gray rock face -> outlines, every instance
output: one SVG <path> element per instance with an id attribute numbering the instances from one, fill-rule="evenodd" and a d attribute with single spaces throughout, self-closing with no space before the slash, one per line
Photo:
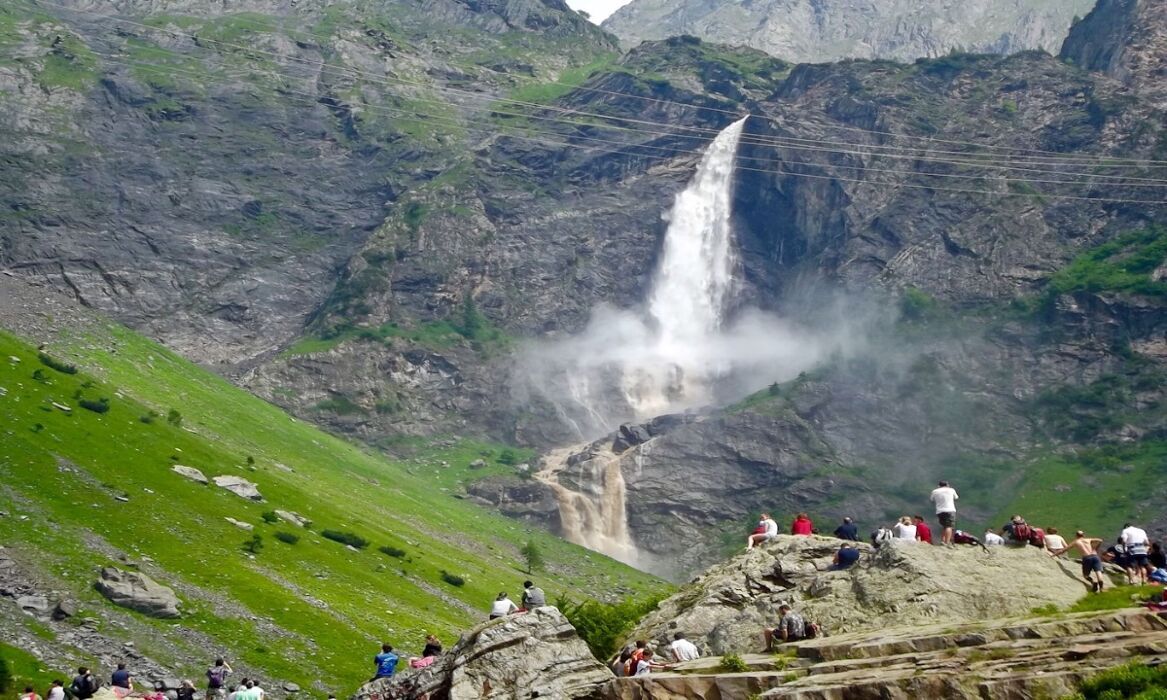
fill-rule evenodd
<path id="1" fill-rule="evenodd" d="M 104 567 L 94 587 L 114 604 L 135 610 L 151 617 L 164 618 L 175 618 L 180 616 L 179 606 L 180 602 L 173 590 L 168 587 L 158 583 L 148 576 L 137 572 L 127 572 L 111 567 Z"/>
<path id="2" fill-rule="evenodd" d="M 241 477 L 230 475 L 215 476 L 213 480 L 216 485 L 229 491 L 243 498 L 256 501 L 262 501 L 263 497 L 259 491 L 256 484 Z"/>
<path id="3" fill-rule="evenodd" d="M 381 697 L 421 700 L 425 698 L 445 698 L 449 700 L 476 700 L 485 696 L 502 700 L 524 700 L 535 697 L 569 700 L 597 699 L 600 685 L 612 678 L 612 673 L 596 660 L 565 617 L 555 607 L 541 607 L 524 614 L 510 616 L 485 623 L 465 633 L 456 645 L 441 655 L 434 664 L 424 669 L 400 671 L 393 679 L 373 681 L 363 686 L 352 696 L 352 700 L 370 700 Z"/>
<path id="4" fill-rule="evenodd" d="M 1083 16 L 1094 6 L 1094 0 L 763 0 L 745 3 L 722 0 L 633 0 L 604 21 L 603 27 L 619 36 L 623 45 L 631 47 L 645 41 L 687 34 L 718 43 L 751 46 L 788 61 L 818 63 L 850 58 L 908 60 L 941 56 L 953 49 L 972 52 L 1007 54 L 1034 49 L 1057 53 L 1075 16 Z"/>
<path id="5" fill-rule="evenodd" d="M 739 652 L 762 647 L 761 629 L 776 624 L 779 604 L 787 603 L 809 620 L 819 622 L 830 635 L 882 627 L 910 626 L 933 622 L 959 623 L 1023 614 L 1043 605 L 1067 606 L 1081 598 L 1086 589 L 1078 577 L 1075 562 L 1052 558 L 1036 548 L 958 546 L 954 548 L 913 543 L 893 543 L 874 550 L 864 542 L 857 545 L 862 553 L 859 563 L 844 571 L 829 571 L 832 557 L 842 541 L 831 538 L 780 535 L 776 540 L 709 569 L 643 619 L 629 637 L 651 639 L 665 645 L 678 630 L 713 654 Z"/>
<path id="6" fill-rule="evenodd" d="M 1061 56 L 1088 70 L 1101 71 L 1125 83 L 1144 96 L 1155 101 L 1160 108 L 1167 107 L 1167 5 L 1153 0 L 1100 0 L 1095 8 L 1084 20 L 1063 46 Z"/>
<path id="7" fill-rule="evenodd" d="M 202 471 L 196 468 L 177 464 L 172 466 L 172 471 L 192 480 L 202 484 L 209 484 L 208 478 L 204 475 Z"/>

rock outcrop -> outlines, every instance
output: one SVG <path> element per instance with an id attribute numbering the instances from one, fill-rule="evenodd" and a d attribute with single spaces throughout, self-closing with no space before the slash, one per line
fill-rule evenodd
<path id="1" fill-rule="evenodd" d="M 880 0 L 767 0 L 745 3 L 722 0 L 633 0 L 604 21 L 603 27 L 620 37 L 623 45 L 631 47 L 645 41 L 689 34 L 712 42 L 748 45 L 789 61 L 815 63 L 853 58 L 907 60 L 944 55 L 952 50 L 1008 54 L 1037 48 L 1056 54 L 1075 16 L 1085 15 L 1093 5 L 1093 0 Z"/>
<path id="2" fill-rule="evenodd" d="M 951 548 L 910 543 L 893 543 L 876 550 L 864 543 L 857 544 L 863 554 L 858 564 L 844 571 L 829 571 L 833 555 L 842 541 L 831 538 L 782 535 L 771 542 L 711 568 L 661 604 L 638 624 L 631 636 L 666 643 L 679 630 L 710 653 L 751 651 L 762 646 L 761 629 L 776 622 L 778 606 L 786 602 L 833 634 L 884 627 L 941 623 L 953 624 L 1027 613 L 1038 606 L 1069 606 L 1087 592 L 1072 562 L 1051 558 L 1036 548 L 958 546 Z"/>
<path id="3" fill-rule="evenodd" d="M 104 567 L 95 585 L 96 590 L 116 605 L 128 608 L 156 618 L 175 618 L 180 616 L 179 606 L 180 602 L 173 590 L 155 581 L 145 574 L 137 572 L 128 572 L 112 567 Z"/>
<path id="4" fill-rule="evenodd" d="M 612 678 L 612 673 L 596 660 L 566 618 L 555 607 L 541 607 L 521 615 L 514 615 L 484 623 L 464 634 L 458 643 L 441 655 L 433 665 L 423 669 L 405 669 L 392 679 L 372 681 L 359 689 L 351 700 L 377 700 L 382 697 L 414 700 L 474 700 L 487 697 L 502 700 L 524 700 L 535 697 L 568 700 L 595 700 L 601 684 Z"/>
<path id="5" fill-rule="evenodd" d="M 1088 70 L 1104 72 L 1130 86 L 1134 91 L 1155 102 L 1161 108 L 1167 108 L 1167 5 L 1156 0 L 1100 0 L 1097 5 L 1065 43 L 1060 56 Z"/>
<path id="6" fill-rule="evenodd" d="M 246 499 L 256 501 L 263 501 L 263 497 L 255 483 L 241 477 L 230 475 L 221 475 L 213 478 L 214 484 Z"/>
<path id="7" fill-rule="evenodd" d="M 196 468 L 177 464 L 172 466 L 172 471 L 191 480 L 205 485 L 209 484 L 209 480 L 202 471 Z"/>

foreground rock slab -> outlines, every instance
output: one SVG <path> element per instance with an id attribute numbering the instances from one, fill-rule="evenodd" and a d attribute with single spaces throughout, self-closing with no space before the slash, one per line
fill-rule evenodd
<path id="1" fill-rule="evenodd" d="M 613 674 L 595 659 L 566 618 L 555 607 L 541 607 L 527 613 L 486 622 L 469 631 L 431 666 L 423 669 L 407 669 L 391 679 L 375 680 L 361 687 L 351 700 L 386 700 L 390 698 L 414 700 L 455 700 L 553 698 L 560 700 L 598 700 L 602 685 L 613 678 Z"/>
<path id="2" fill-rule="evenodd" d="M 259 491 L 256 484 L 241 477 L 229 475 L 215 476 L 213 480 L 216 485 L 244 498 L 255 501 L 264 501 L 263 497 Z"/>

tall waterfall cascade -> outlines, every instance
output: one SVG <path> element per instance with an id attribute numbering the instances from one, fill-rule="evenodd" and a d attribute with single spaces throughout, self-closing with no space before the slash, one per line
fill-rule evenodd
<path id="1" fill-rule="evenodd" d="M 623 421 L 641 419 L 708 404 L 713 399 L 711 387 L 728 369 L 723 338 L 726 310 L 734 286 L 731 211 L 735 155 L 746 118 L 726 127 L 708 146 L 690 183 L 676 198 L 667 218 L 669 223 L 653 287 L 647 299 L 646 314 L 636 319 L 621 317 L 616 337 L 596 342 L 596 353 L 581 349 L 569 354 L 579 361 L 565 368 L 564 394 L 569 405 L 558 407 L 562 416 L 574 425 L 583 439 L 607 432 Z M 536 475 L 553 490 L 559 506 L 561 527 L 567 539 L 635 566 L 639 557 L 628 527 L 625 484 L 618 455 L 598 442 L 554 451 L 544 457 L 544 468 Z M 574 490 L 561 483 L 570 480 Z"/>

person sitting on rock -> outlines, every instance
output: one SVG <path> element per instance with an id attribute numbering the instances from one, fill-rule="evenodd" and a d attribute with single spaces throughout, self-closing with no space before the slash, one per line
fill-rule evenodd
<path id="1" fill-rule="evenodd" d="M 678 662 L 690 661 L 700 658 L 700 652 L 696 645 L 686 639 L 684 633 L 678 632 L 674 634 L 674 640 L 670 645 L 670 651 L 674 660 Z"/>
<path id="2" fill-rule="evenodd" d="M 778 526 L 768 513 L 762 513 L 757 527 L 754 532 L 747 539 L 747 550 L 752 549 L 755 545 L 776 537 L 778 533 Z"/>
<path id="3" fill-rule="evenodd" d="M 774 640 L 779 639 L 781 644 L 802 640 L 805 636 L 805 622 L 802 616 L 792 610 L 791 606 L 784 604 L 779 607 L 780 619 L 777 628 L 762 630 L 766 645 L 765 652 L 773 651 Z"/>
<path id="4" fill-rule="evenodd" d="M 915 524 L 910 516 L 905 515 L 901 517 L 892 529 L 895 540 L 915 543 L 917 530 Z"/>
<path id="5" fill-rule="evenodd" d="M 635 674 L 638 665 L 648 647 L 646 640 L 636 640 L 634 647 L 629 650 L 629 656 L 626 664 L 625 673 L 626 676 L 631 676 Z"/>
<path id="6" fill-rule="evenodd" d="M 916 530 L 916 541 L 929 545 L 933 544 L 932 534 L 929 526 L 922 515 L 914 515 L 913 519 Z"/>
<path id="7" fill-rule="evenodd" d="M 118 688 L 128 692 L 126 694 L 133 689 L 132 677 L 130 673 L 126 668 L 126 663 L 117 663 L 117 669 L 111 675 L 111 687 Z"/>
<path id="8" fill-rule="evenodd" d="M 35 692 L 34 688 L 30 685 L 31 686 L 25 686 L 23 693 L 19 696 L 19 700 L 42 700 L 40 696 Z"/>
<path id="9" fill-rule="evenodd" d="M 791 535 L 806 536 L 812 535 L 814 531 L 813 524 L 809 517 L 806 513 L 798 513 L 792 522 L 791 527 Z"/>
<path id="10" fill-rule="evenodd" d="M 887 527 L 881 526 L 871 533 L 871 542 L 874 548 L 878 549 L 884 544 L 892 541 L 895 537 L 891 529 Z"/>
<path id="11" fill-rule="evenodd" d="M 69 688 L 71 696 L 75 700 L 89 700 L 97 691 L 99 687 L 99 683 L 97 679 L 90 671 L 87 667 L 79 667 L 77 676 L 73 680 Z"/>
<path id="12" fill-rule="evenodd" d="M 412 668 L 423 668 L 433 664 L 442 651 L 442 643 L 432 634 L 428 634 L 425 643 L 421 657 L 411 657 L 408 665 Z"/>
<path id="13" fill-rule="evenodd" d="M 653 669 L 659 670 L 671 668 L 668 664 L 659 663 L 654 660 L 654 652 L 649 648 L 645 648 L 641 657 L 637 662 L 634 673 L 632 675 L 636 676 L 649 675 Z"/>
<path id="14" fill-rule="evenodd" d="M 851 517 L 845 517 L 842 524 L 834 530 L 834 535 L 836 538 L 853 541 L 858 541 L 858 529 Z"/>
<path id="15" fill-rule="evenodd" d="M 542 607 L 547 605 L 544 591 L 529 580 L 524 582 L 524 591 L 521 598 L 522 606 L 523 610 L 531 610 L 538 607 Z"/>
<path id="16" fill-rule="evenodd" d="M 848 568 L 855 564 L 860 558 L 860 551 L 850 544 L 843 544 L 834 556 L 831 570 L 843 570 Z"/>
<path id="17" fill-rule="evenodd" d="M 519 610 L 518 606 L 511 600 L 506 592 L 500 592 L 493 603 L 489 618 L 491 620 L 503 617 Z"/>
<path id="18" fill-rule="evenodd" d="M 1011 517 L 1010 521 L 1003 526 L 1002 531 L 1006 540 L 1006 544 L 1016 546 L 1029 544 L 1032 529 L 1020 514 L 1016 514 Z"/>
<path id="19" fill-rule="evenodd" d="M 50 687 L 47 693 L 47 700 L 66 700 L 65 691 L 63 683 L 60 679 L 54 679 L 51 683 Z"/>
<path id="20" fill-rule="evenodd" d="M 633 652 L 631 648 L 625 647 L 619 654 L 610 666 L 614 674 L 618 677 L 627 677 L 628 669 L 630 665 Z"/>
<path id="21" fill-rule="evenodd" d="M 1148 558 L 1150 565 L 1156 569 L 1167 569 L 1167 553 L 1164 552 L 1160 543 L 1155 541 L 1150 547 Z"/>
<path id="22" fill-rule="evenodd" d="M 393 646 L 387 643 L 383 643 L 381 647 L 381 653 L 375 655 L 374 660 L 376 671 L 372 680 L 376 680 L 382 678 L 390 678 L 394 676 L 399 658 L 393 651 Z"/>
<path id="23" fill-rule="evenodd" d="M 183 680 L 180 687 L 175 691 L 177 700 L 194 700 L 196 692 L 196 690 L 193 682 L 189 680 Z"/>
<path id="24" fill-rule="evenodd" d="M 984 544 L 991 546 L 999 546 L 1005 544 L 1005 539 L 999 534 L 995 532 L 990 528 L 986 528 L 984 536 Z"/>
<path id="25" fill-rule="evenodd" d="M 1056 557 L 1062 554 L 1068 549 L 1068 545 L 1064 538 L 1059 534 L 1056 527 L 1049 527 L 1044 530 L 1043 547 L 1047 554 L 1052 557 Z"/>

